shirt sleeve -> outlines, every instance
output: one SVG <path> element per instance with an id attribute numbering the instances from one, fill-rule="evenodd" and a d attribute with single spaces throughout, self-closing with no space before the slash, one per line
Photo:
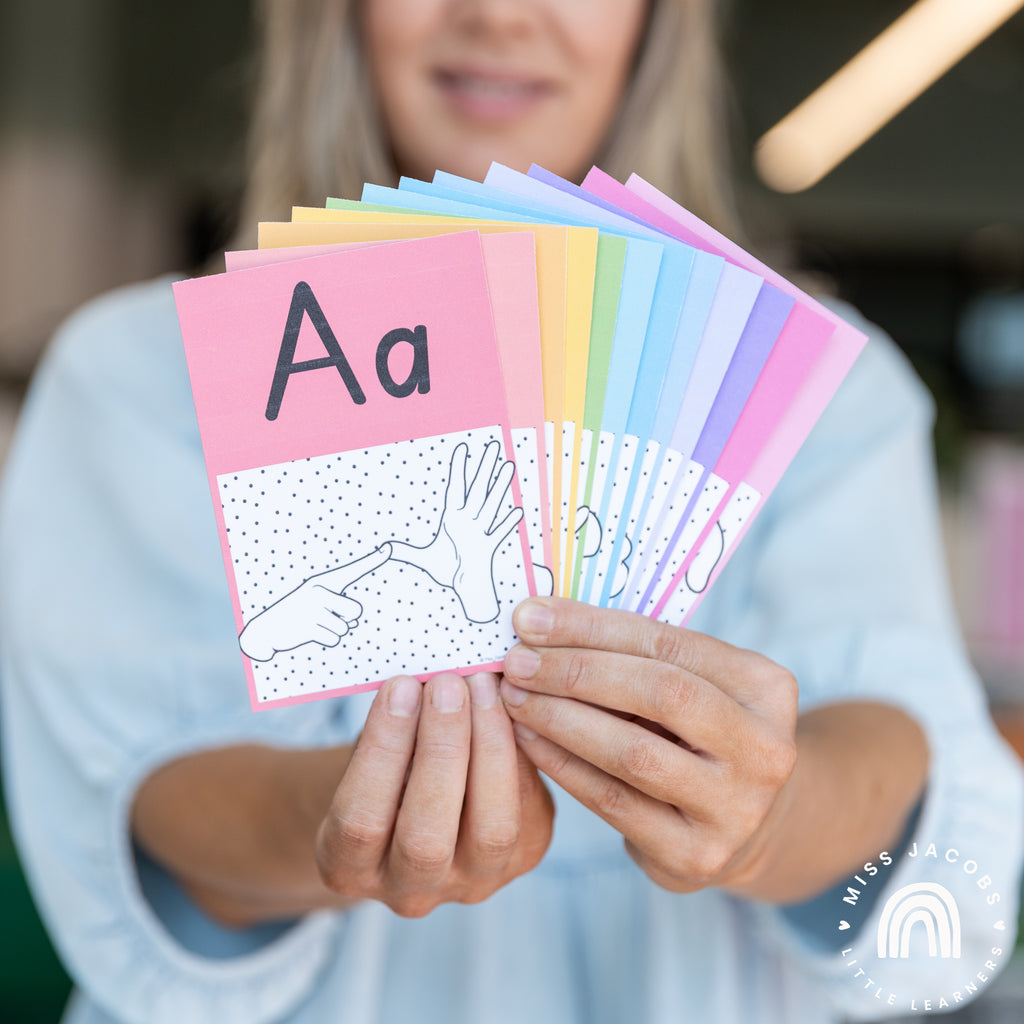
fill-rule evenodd
<path id="1" fill-rule="evenodd" d="M 79 986 L 117 1020 L 151 1024 L 261 1022 L 279 1018 L 308 995 L 344 924 L 344 915 L 320 913 L 235 946 L 236 955 L 205 955 L 182 942 L 144 893 L 129 834 L 130 808 L 138 786 L 157 766 L 186 753 L 242 742 L 311 746 L 340 740 L 327 703 L 251 712 L 168 280 L 102 298 L 75 316 L 57 336 L 33 384 L 8 465 L 0 510 L 0 613 L 5 771 L 13 826 L 38 905 L 65 963 Z"/>
<path id="2" fill-rule="evenodd" d="M 994 730 L 984 694 L 961 641 L 946 576 L 931 441 L 933 410 L 928 396 L 890 340 L 860 321 L 870 335 L 868 345 L 717 584 L 712 614 L 692 624 L 764 653 L 794 672 L 801 688 L 801 709 L 848 700 L 878 700 L 903 708 L 924 728 L 930 751 L 929 779 L 923 803 L 881 893 L 872 893 L 871 911 L 844 945 L 837 929 L 848 908 L 845 885 L 792 913 L 766 909 L 762 919 L 772 939 L 828 984 L 842 1012 L 852 1019 L 871 1019 L 888 1009 L 852 980 L 847 960 L 858 955 L 868 963 L 887 896 L 906 886 L 944 879 L 958 906 L 965 968 L 999 938 L 1005 964 L 1013 947 L 1021 864 L 1024 797 L 1020 763 Z M 950 960 L 925 956 L 900 961 L 901 990 L 925 994 L 950 988 Z M 936 872 L 937 861 L 952 849 L 961 865 L 972 860 L 978 870 Z M 933 845 L 937 858 L 906 855 L 915 848 L 922 854 Z M 992 931 L 997 918 L 1005 923 L 1005 931 Z"/>

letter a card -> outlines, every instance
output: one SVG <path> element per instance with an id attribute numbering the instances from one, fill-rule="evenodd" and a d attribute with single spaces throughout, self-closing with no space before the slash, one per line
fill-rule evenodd
<path id="1" fill-rule="evenodd" d="M 511 463 L 509 419 L 479 235 L 469 232 L 325 255 L 178 283 L 174 292 L 253 708 L 263 708 L 374 688 L 398 672 L 424 677 L 442 670 L 498 669 L 513 636 L 510 611 L 534 588 L 519 491 Z"/>

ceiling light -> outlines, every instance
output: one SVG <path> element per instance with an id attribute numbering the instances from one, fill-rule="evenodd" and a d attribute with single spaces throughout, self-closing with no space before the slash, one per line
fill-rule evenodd
<path id="1" fill-rule="evenodd" d="M 754 164 L 765 183 L 779 192 L 797 192 L 812 186 L 1024 5 L 1024 0 L 919 0 L 757 142 Z"/>

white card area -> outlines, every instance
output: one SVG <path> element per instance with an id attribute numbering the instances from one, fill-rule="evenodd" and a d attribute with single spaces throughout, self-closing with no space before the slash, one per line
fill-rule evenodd
<path id="1" fill-rule="evenodd" d="M 633 611 L 639 608 L 643 593 L 653 578 L 659 561 L 668 549 L 669 543 L 683 513 L 704 473 L 704 467 L 693 460 L 686 460 L 682 453 L 671 450 L 671 466 L 668 455 L 663 465 L 663 476 L 671 472 L 671 479 L 659 482 L 659 487 L 664 487 L 667 495 L 658 510 L 647 517 L 647 522 L 641 532 L 641 547 L 639 560 L 634 561 L 628 586 L 618 605 Z"/>
<path id="2" fill-rule="evenodd" d="M 560 460 L 560 438 L 558 447 L 555 443 L 555 430 L 553 421 L 545 421 L 545 454 L 547 470 L 548 522 L 552 559 L 558 546 L 554 540 L 560 537 L 561 531 L 558 503 L 559 498 L 555 490 L 555 470 L 556 460 Z M 551 593 L 555 593 L 556 566 L 545 561 L 551 575 Z M 561 477 L 559 473 L 559 482 Z"/>
<path id="3" fill-rule="evenodd" d="M 646 482 L 646 487 L 643 494 L 638 493 L 634 501 L 634 507 L 630 517 L 630 536 L 632 547 L 626 586 L 611 602 L 612 606 L 628 608 L 635 581 L 640 578 L 655 526 L 661 522 L 666 506 L 671 499 L 677 479 L 685 481 L 681 473 L 687 462 L 681 452 L 661 446 L 654 473 Z"/>
<path id="4" fill-rule="evenodd" d="M 727 503 L 714 528 L 707 538 L 659 616 L 659 620 L 681 626 L 694 610 L 705 592 L 732 552 L 743 527 L 757 508 L 761 500 L 761 494 L 742 482 Z"/>
<path id="5" fill-rule="evenodd" d="M 314 576 L 346 566 L 394 539 L 421 549 L 431 544 L 441 523 L 453 452 L 460 441 L 468 444 L 467 486 L 472 482 L 487 441 L 502 441 L 501 427 L 494 426 L 264 467 L 217 478 L 243 619 L 246 624 Z M 528 593 L 519 532 L 513 529 L 486 566 L 479 556 L 474 560 L 497 599 L 498 615 L 489 622 L 471 622 L 454 588 L 440 584 L 419 567 L 393 558 L 344 588 L 343 596 L 363 606 L 357 622 L 332 648 L 313 641 L 278 652 L 269 660 L 251 661 L 258 700 L 282 699 L 383 680 L 397 673 L 421 674 L 500 661 L 514 639 L 510 612 Z M 494 520 L 499 523 L 513 507 L 509 488 Z"/>
<path id="6" fill-rule="evenodd" d="M 574 545 L 569 531 L 575 528 L 575 508 L 573 504 L 575 497 L 571 490 L 576 426 L 574 421 L 563 421 L 561 457 L 562 470 L 561 477 L 560 512 L 559 520 L 562 539 L 560 547 L 560 566 L 555 589 L 556 593 L 564 596 L 562 584 L 564 580 L 567 561 L 571 558 Z"/>
<path id="7" fill-rule="evenodd" d="M 610 555 L 615 561 L 614 575 L 608 570 L 597 601 L 601 606 L 614 606 L 616 598 L 620 596 L 627 583 L 629 568 L 635 552 L 633 539 L 646 498 L 648 487 L 659 467 L 661 446 L 657 441 L 649 440 L 645 445 L 642 455 L 634 464 L 632 485 L 634 490 L 628 509 L 624 506 L 617 528 L 617 537 L 618 550 L 611 550 Z"/>
<path id="8" fill-rule="evenodd" d="M 604 540 L 604 533 L 598 514 L 600 504 L 607 480 L 614 447 L 614 436 L 610 431 L 599 432 L 596 458 L 590 458 L 591 442 L 587 438 L 593 432 L 584 430 L 581 452 L 585 445 L 588 456 L 588 472 L 591 476 L 590 502 L 586 502 L 586 486 L 582 476 L 577 512 L 577 571 L 574 577 L 573 597 L 579 599 L 584 588 L 589 567 L 601 548 Z"/>
<path id="9" fill-rule="evenodd" d="M 630 540 L 634 556 L 637 550 L 638 525 L 642 516 L 645 522 L 649 516 L 649 499 L 652 488 L 656 487 L 657 479 L 661 476 L 664 457 L 663 450 L 658 442 L 652 440 L 647 443 L 640 467 L 640 476 L 626 521 L 625 529 Z"/>
<path id="10" fill-rule="evenodd" d="M 554 440 L 554 423 L 547 420 L 544 425 L 545 433 L 545 449 L 547 480 L 547 492 L 550 505 L 548 517 L 552 529 L 557 528 L 557 519 L 554 515 L 554 509 L 553 504 L 556 500 L 554 492 L 554 459 L 555 455 Z"/>
<path id="11" fill-rule="evenodd" d="M 582 562 L 588 543 L 594 541 L 594 531 L 589 531 L 588 537 L 589 513 L 586 498 L 588 483 L 592 483 L 592 475 L 595 461 L 597 437 L 591 429 L 582 428 L 580 439 L 580 464 L 577 483 L 573 567 L 568 596 L 575 598 L 578 593 L 578 581 Z"/>
<path id="12" fill-rule="evenodd" d="M 614 470 L 606 481 L 605 493 L 601 503 L 607 502 L 606 514 L 601 518 L 602 536 L 600 549 L 591 561 L 586 576 L 585 594 L 582 599 L 592 604 L 597 604 L 607 575 L 611 570 L 610 561 L 616 535 L 623 517 L 625 500 L 634 466 L 639 455 L 639 440 L 635 435 L 623 434 Z"/>
<path id="13" fill-rule="evenodd" d="M 671 549 L 667 564 L 657 576 L 657 581 L 650 599 L 641 610 L 646 614 L 650 613 L 674 575 L 680 568 L 702 532 L 708 524 L 728 490 L 727 482 L 711 472 L 675 545 Z M 661 549 L 660 557 L 669 551 L 668 544 L 678 520 L 672 524 L 665 547 Z M 651 558 L 652 575 L 662 561 Z"/>
<path id="14" fill-rule="evenodd" d="M 511 430 L 516 467 L 531 559 L 535 566 L 544 566 L 544 524 L 540 493 L 540 473 L 546 470 L 546 466 L 542 466 L 536 428 L 519 428 Z"/>

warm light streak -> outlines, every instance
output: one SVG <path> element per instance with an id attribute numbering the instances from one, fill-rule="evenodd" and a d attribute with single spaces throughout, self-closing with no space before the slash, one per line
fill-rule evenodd
<path id="1" fill-rule="evenodd" d="M 919 0 L 758 141 L 755 151 L 755 164 L 762 179 L 778 192 L 797 192 L 812 186 L 1024 5 L 1024 0 Z"/>

